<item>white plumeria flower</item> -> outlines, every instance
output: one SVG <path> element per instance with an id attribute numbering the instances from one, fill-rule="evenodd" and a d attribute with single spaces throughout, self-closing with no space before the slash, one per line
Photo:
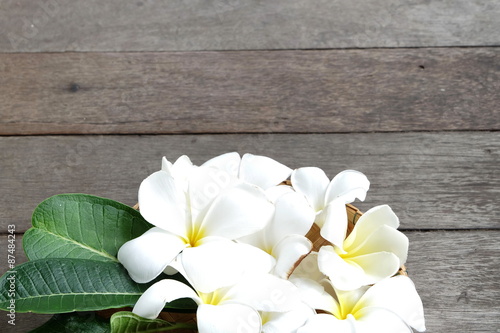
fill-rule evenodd
<path id="1" fill-rule="evenodd" d="M 345 240 L 342 247 L 338 246 L 324 246 L 319 250 L 318 259 L 319 269 L 329 277 L 336 289 L 343 290 L 353 290 L 365 285 L 372 284 L 394 275 L 405 262 L 407 258 L 409 241 L 407 237 L 397 229 L 399 225 L 399 220 L 390 207 L 386 205 L 382 205 L 370 209 L 360 217 L 351 233 Z"/>
<path id="2" fill-rule="evenodd" d="M 227 171 L 231 175 L 249 183 L 256 185 L 265 190 L 271 187 L 278 185 L 289 177 L 292 171 L 290 168 L 268 157 L 246 153 L 241 157 L 237 152 L 232 152 L 230 153 L 222 154 L 207 161 L 201 166 L 208 166 L 215 167 L 219 169 Z"/>
<path id="3" fill-rule="evenodd" d="M 312 247 L 311 241 L 304 236 L 310 229 L 314 221 L 315 216 L 304 196 L 295 192 L 290 186 L 277 186 L 270 189 L 266 192 L 275 205 L 275 213 L 272 219 L 265 228 L 255 233 L 239 239 L 239 241 L 256 247 L 266 252 L 276 263 L 273 270 L 273 274 L 285 279 L 291 274 L 297 262 L 311 251 Z"/>
<path id="4" fill-rule="evenodd" d="M 353 170 L 346 170 L 339 173 L 330 181 L 322 169 L 315 167 L 305 167 L 294 170 L 291 175 L 291 182 L 294 189 L 305 196 L 314 210 L 317 216 L 315 222 L 321 227 L 321 236 L 332 243 L 341 247 L 347 232 L 347 216 L 345 204 L 351 203 L 357 199 L 364 202 L 370 184 L 367 178 L 363 173 Z"/>
<path id="5" fill-rule="evenodd" d="M 339 173 L 330 181 L 322 169 L 315 167 L 303 167 L 293 171 L 291 177 L 292 186 L 299 192 L 303 193 L 309 201 L 314 209 L 317 213 L 321 212 L 331 201 L 341 198 L 346 203 L 352 203 L 356 198 L 362 201 L 365 199 L 370 183 L 364 174 L 358 171 L 352 170 L 346 170 Z"/>
<path id="6" fill-rule="evenodd" d="M 176 280 L 162 280 L 152 285 L 139 299 L 132 311 L 139 316 L 151 319 L 156 318 L 167 303 L 180 298 L 191 298 L 199 305 L 196 312 L 198 329 L 199 333 L 232 333 L 237 332 L 260 333 L 262 328 L 262 320 L 258 311 L 283 313 L 297 308 L 300 303 L 296 288 L 292 283 L 269 274 L 259 274 L 247 276 L 234 285 L 221 288 L 209 293 L 205 293 L 197 290 L 196 283 L 193 284 L 194 289 Z M 189 276 L 185 276 L 190 281 Z"/>
<path id="7" fill-rule="evenodd" d="M 422 303 L 413 283 L 407 276 L 396 276 L 379 282 L 371 287 L 366 286 L 352 291 L 340 291 L 335 289 L 326 278 L 320 284 L 308 279 L 299 278 L 292 280 L 302 290 L 303 294 L 307 294 L 307 303 L 312 307 L 323 312 L 310 318 L 302 328 L 298 329 L 297 333 L 313 333 L 329 331 L 347 333 L 397 333 L 412 332 L 411 326 L 420 332 L 425 331 L 425 323 Z"/>
<path id="8" fill-rule="evenodd" d="M 234 178 L 224 171 L 209 167 L 200 167 L 190 171 L 189 175 L 180 179 L 174 178 L 170 172 L 165 170 L 155 172 L 143 181 L 139 190 L 139 198 L 140 212 L 145 219 L 155 226 L 139 237 L 124 244 L 118 252 L 118 258 L 128 271 L 133 280 L 139 283 L 145 283 L 154 279 L 182 252 L 179 261 L 188 274 L 197 266 L 206 268 L 203 274 L 193 274 L 193 280 L 201 280 L 199 284 L 200 290 L 207 292 L 231 283 L 246 271 L 245 265 L 255 268 L 251 263 L 264 261 L 259 258 L 261 251 L 242 244 L 236 244 L 233 240 L 255 232 L 265 227 L 274 214 L 274 206 L 267 198 L 262 189 Z M 273 263 L 268 263 L 269 267 L 263 267 L 262 270 L 269 269 Z M 229 271 L 223 267 L 232 267 Z"/>

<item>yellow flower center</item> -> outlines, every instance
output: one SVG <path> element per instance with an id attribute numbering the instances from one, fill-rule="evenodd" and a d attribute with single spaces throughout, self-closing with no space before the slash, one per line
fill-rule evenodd
<path id="1" fill-rule="evenodd" d="M 224 301 L 225 297 L 225 293 L 219 289 L 209 293 L 198 292 L 199 296 L 204 304 L 215 305 L 217 305 Z"/>
<path id="2" fill-rule="evenodd" d="M 269 312 L 259 312 L 261 316 L 262 325 L 263 325 L 270 321 L 271 317 L 271 313 Z"/>
<path id="3" fill-rule="evenodd" d="M 350 299 L 346 297 L 340 297 L 339 303 L 333 308 L 332 314 L 337 318 L 341 320 L 345 320 L 352 316 L 355 319 L 359 319 L 360 315 L 359 310 L 366 306 L 358 299 Z"/>
<path id="4" fill-rule="evenodd" d="M 203 231 L 202 228 L 198 228 L 194 227 L 188 232 L 187 237 L 188 238 L 184 238 L 185 243 L 190 247 L 195 247 L 201 245 L 201 241 L 205 236 Z"/>
<path id="5" fill-rule="evenodd" d="M 337 318 L 341 320 L 345 320 L 349 318 L 350 316 L 356 318 L 354 319 L 359 319 L 357 315 L 356 316 L 357 311 L 352 311 L 355 309 L 351 309 L 341 308 L 340 309 L 336 309 L 333 311 L 333 315 Z"/>

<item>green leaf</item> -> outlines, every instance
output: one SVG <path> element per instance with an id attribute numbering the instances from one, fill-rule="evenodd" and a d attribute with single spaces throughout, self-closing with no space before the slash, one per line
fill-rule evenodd
<path id="1" fill-rule="evenodd" d="M 24 263 L 9 271 L 0 278 L 0 309 L 8 311 L 13 301 L 17 312 L 60 313 L 78 311 L 91 311 L 112 308 L 118 308 L 128 306 L 133 306 L 142 294 L 154 281 L 148 284 L 138 284 L 131 279 L 123 266 L 119 263 L 82 259 L 74 259 L 66 258 L 62 259 L 48 258 Z M 15 289 L 15 296 L 10 294 L 11 289 Z"/>
<path id="2" fill-rule="evenodd" d="M 32 333 L 60 333 L 75 332 L 104 333 L 108 333 L 112 330 L 109 321 L 96 315 L 94 312 L 82 312 L 79 313 L 56 314 L 51 319 L 41 326 L 29 332 Z"/>
<path id="3" fill-rule="evenodd" d="M 170 311 L 172 309 L 182 313 L 192 312 L 196 310 L 198 305 L 196 303 L 193 299 L 189 298 L 180 298 L 168 303 L 166 303 L 165 308 L 166 309 Z M 174 279 L 178 276 L 173 276 L 168 278 L 174 278 Z"/>
<path id="4" fill-rule="evenodd" d="M 31 260 L 46 258 L 70 258 L 89 259 L 103 261 L 118 261 L 116 257 L 119 248 L 126 242 L 141 235 L 153 226 L 144 220 L 139 212 L 128 206 L 112 200 L 83 194 L 61 194 L 49 198 L 44 201 L 35 209 L 32 219 L 33 227 L 26 232 L 23 238 L 23 246 L 27 256 Z"/>
<path id="5" fill-rule="evenodd" d="M 111 333 L 139 333 L 162 332 L 180 329 L 184 329 L 196 331 L 196 324 L 180 323 L 172 323 L 159 319 L 152 320 L 143 318 L 131 312 L 121 311 L 112 315 L 111 320 Z"/>

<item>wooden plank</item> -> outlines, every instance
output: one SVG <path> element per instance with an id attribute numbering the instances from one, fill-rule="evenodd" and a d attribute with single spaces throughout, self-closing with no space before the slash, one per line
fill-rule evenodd
<path id="1" fill-rule="evenodd" d="M 424 304 L 427 328 L 427 332 L 439 333 L 458 332 L 489 332 L 496 333 L 498 328 L 498 313 L 500 313 L 500 305 L 497 301 L 500 297 L 500 231 L 434 231 L 432 232 L 406 232 L 410 240 L 410 250 L 408 263 L 409 273 L 415 283 Z M 28 315 L 18 318 L 17 325 L 27 325 L 35 327 L 47 319 L 47 315 Z M 0 235 L 0 251 L 5 251 L 7 243 L 5 235 Z M 24 253 L 20 252 L 21 240 L 17 243 L 19 247 L 18 256 L 18 264 L 26 260 Z M 4 259 L 0 264 L 0 272 L 4 273 L 7 269 L 7 264 Z M 0 328 L 6 327 L 6 322 L 0 322 Z M 16 332 L 25 331 L 18 326 Z"/>
<path id="2" fill-rule="evenodd" d="M 500 298 L 500 231 L 483 231 L 439 232 L 407 233 L 410 240 L 410 252 L 408 261 L 409 273 L 415 283 L 424 304 L 425 313 L 427 324 L 427 332 L 488 332 L 497 333 L 499 328 Z"/>
<path id="3" fill-rule="evenodd" d="M 246 52 L 84 54 L 0 54 L 0 135 L 33 134 L 93 134 L 126 133 L 143 134 L 164 133 L 319 132 L 323 133 L 342 132 L 465 130 L 500 130 L 498 107 L 500 103 L 500 47 L 474 49 L 413 49 Z"/>
<path id="4" fill-rule="evenodd" d="M 424 1 L 403 2 L 380 0 L 366 0 L 361 4 L 357 2 L 324 0 L 320 1 L 286 0 L 265 1 L 217 0 L 136 1 L 125 4 L 120 0 L 105 1 L 91 0 L 83 2 L 64 0 L 45 0 L 38 2 L 22 0 L 18 1 L 3 1 L 0 12 L 0 52 L 121 51 L 233 50 L 242 49 L 308 49 L 331 48 L 404 47 L 439 46 L 478 46 L 499 44 L 500 17 L 500 3 L 496 1 L 468 0 Z"/>
<path id="5" fill-rule="evenodd" d="M 157 136 L 76 136 L 0 137 L 0 196 L 3 208 L 0 212 L 0 230 L 6 230 L 7 224 L 16 224 L 20 233 L 29 227 L 31 214 L 36 205 L 51 195 L 70 192 L 82 192 L 110 198 L 132 205 L 136 203 L 139 184 L 146 177 L 160 168 L 161 157 L 166 155 L 171 161 L 186 153 L 197 165 L 216 155 L 229 151 L 248 152 L 269 156 L 291 167 L 316 166 L 323 168 L 331 178 L 343 169 L 356 169 L 365 173 L 371 181 L 371 188 L 364 203 L 355 203 L 364 211 L 377 204 L 390 204 L 400 218 L 404 229 L 483 228 L 500 228 L 500 216 L 497 212 L 500 184 L 500 175 L 498 171 L 500 147 L 500 132 L 450 132 L 445 133 L 312 134 L 308 135 L 278 134 L 243 135 L 179 135 Z"/>

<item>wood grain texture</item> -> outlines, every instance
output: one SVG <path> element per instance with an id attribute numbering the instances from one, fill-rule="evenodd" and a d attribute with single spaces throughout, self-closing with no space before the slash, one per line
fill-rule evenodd
<path id="1" fill-rule="evenodd" d="M 248 152 L 269 156 L 291 167 L 316 166 L 323 168 L 330 177 L 345 169 L 356 169 L 365 173 L 371 181 L 371 187 L 365 203 L 355 203 L 362 211 L 379 204 L 390 204 L 400 218 L 404 229 L 483 228 L 500 228 L 500 217 L 497 211 L 500 188 L 499 160 L 500 152 L 500 132 L 451 132 L 447 133 L 384 133 L 362 134 L 316 134 L 304 135 L 282 134 L 228 135 L 111 136 L 53 136 L 31 137 L 0 137 L 0 195 L 3 207 L 0 211 L 0 228 L 5 231 L 8 224 L 16 224 L 20 233 L 29 227 L 31 214 L 38 203 L 50 196 L 61 193 L 80 192 L 106 197 L 132 205 L 137 202 L 137 191 L 142 180 L 159 169 L 162 155 L 172 160 L 186 153 L 197 165 L 219 154 L 231 151 Z"/>
<path id="2" fill-rule="evenodd" d="M 414 282 L 424 304 L 427 332 L 432 333 L 467 332 L 487 332 L 496 333 L 500 323 L 497 316 L 500 311 L 500 305 L 497 301 L 500 297 L 500 240 L 500 231 L 450 231 L 410 232 L 404 232 L 410 238 L 410 250 L 407 264 L 410 276 Z M 0 321 L 0 328 L 2 332 L 25 332 L 20 327 L 35 327 L 48 319 L 45 315 L 24 314 L 18 318 L 16 330 L 5 330 L 4 327 L 8 327 L 4 321 Z M 17 263 L 25 262 L 26 258 L 20 249 L 22 240 L 18 239 Z M 0 235 L 0 253 L 4 253 L 7 245 L 6 235 Z M 0 273 L 7 271 L 7 264 L 4 259 L 0 264 Z"/>
<path id="3" fill-rule="evenodd" d="M 498 316 L 500 312 L 500 249 L 500 231 L 468 231 L 434 232 L 406 232 L 410 240 L 410 251 L 408 260 L 409 274 L 414 281 L 424 304 L 428 333 L 445 332 L 486 332 L 497 333 L 500 328 L 500 320 Z"/>
<path id="4" fill-rule="evenodd" d="M 264 49 L 296 49 L 397 47 L 499 45 L 500 17 L 500 5 L 499 1 L 467 0 L 427 1 L 419 0 L 403 2 L 392 0 L 366 0 L 361 3 L 353 1 L 331 0 L 312 1 L 290 0 L 263 1 L 257 0 L 183 0 L 155 1 L 143 0 L 124 3 L 118 0 L 106 1 L 91 0 L 83 2 L 64 0 L 22 1 L 4 0 L 0 9 L 0 52 L 123 51 L 219 50 Z"/>
<path id="5" fill-rule="evenodd" d="M 122 133 L 148 134 L 189 133 L 292 132 L 368 132 L 379 131 L 500 130 L 500 99 L 500 48 L 480 48 L 476 49 L 415 49 L 243 52 L 160 53 L 60 54 L 0 54 L 0 134 L 7 135 L 27 134 Z"/>

